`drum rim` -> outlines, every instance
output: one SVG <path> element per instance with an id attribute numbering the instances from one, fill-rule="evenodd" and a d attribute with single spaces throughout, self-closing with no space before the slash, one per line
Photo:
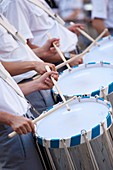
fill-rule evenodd
<path id="1" fill-rule="evenodd" d="M 93 66 L 94 68 L 94 66 L 97 67 L 101 66 L 105 67 L 109 67 L 113 68 L 113 64 L 112 64 L 108 62 L 90 62 L 90 63 L 78 65 L 79 66 L 74 66 L 73 69 L 79 69 L 77 70 L 83 69 L 87 67 L 89 68 Z M 101 93 L 101 89 L 98 89 L 94 91 L 89 94 L 78 94 L 68 95 L 64 94 L 62 95 L 70 97 L 75 96 L 82 96 L 80 97 L 85 96 L 93 96 L 93 98 L 96 94 L 97 95 L 101 97 L 103 97 Z M 105 88 L 106 94 L 106 95 L 111 94 L 109 93 L 113 92 L 113 82 L 111 82 L 108 86 L 104 87 L 102 87 L 103 91 Z M 52 90 L 53 96 L 55 94 L 56 96 L 57 94 L 59 99 L 59 96 L 58 92 L 53 89 Z M 59 77 L 60 79 L 60 75 L 61 75 L 67 71 L 69 69 L 64 70 L 64 71 L 60 73 Z"/>
<path id="2" fill-rule="evenodd" d="M 108 114 L 107 114 L 105 119 L 99 124 L 87 131 L 87 136 L 89 141 L 94 139 L 103 134 L 104 133 L 102 128 L 101 123 L 105 125 L 105 129 L 107 129 L 108 130 L 112 124 L 113 120 L 111 113 L 112 113 L 112 108 L 110 102 L 107 101 L 102 98 L 91 97 L 87 96 L 88 97 L 81 97 L 78 99 L 83 101 L 81 102 L 89 101 L 96 102 L 100 103 L 104 105 L 108 108 Z M 44 147 L 45 147 L 45 143 L 47 144 L 48 148 L 63 148 L 62 142 L 60 141 L 64 140 L 66 143 L 67 147 L 73 147 L 79 145 L 86 142 L 84 141 L 86 140 L 84 140 L 82 132 L 80 133 L 82 134 L 78 134 L 74 136 L 71 136 L 71 138 L 61 139 L 48 139 L 41 137 L 37 135 L 36 134 L 37 140 L 37 142 Z M 79 100 L 78 102 L 80 102 Z M 55 107 L 54 105 L 53 107 Z"/>
<path id="3" fill-rule="evenodd" d="M 113 35 L 109 35 L 105 37 L 102 37 L 102 38 L 98 40 L 99 46 L 96 46 L 96 45 L 91 48 L 89 53 L 88 54 L 94 50 L 95 50 L 101 46 L 103 45 L 103 42 L 104 44 L 106 40 L 109 44 L 109 40 L 113 41 L 111 40 L 113 40 Z M 87 55 L 86 53 L 83 57 L 83 58 L 87 56 Z"/>

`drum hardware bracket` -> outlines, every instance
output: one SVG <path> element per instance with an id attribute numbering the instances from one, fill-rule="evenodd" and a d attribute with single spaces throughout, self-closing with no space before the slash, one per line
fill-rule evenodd
<path id="1" fill-rule="evenodd" d="M 97 95 L 93 96 L 96 98 L 96 101 L 97 103 L 99 98 L 101 98 Z"/>
<path id="2" fill-rule="evenodd" d="M 88 64 L 86 62 L 84 65 L 86 69 L 88 65 Z"/>
<path id="3" fill-rule="evenodd" d="M 101 86 L 100 90 L 100 94 L 102 94 L 102 96 L 106 101 L 107 99 L 105 93 L 105 87 L 103 86 Z"/>
<path id="4" fill-rule="evenodd" d="M 84 128 L 82 131 L 81 129 L 81 134 L 82 136 L 87 135 L 87 132 Z"/>
<path id="5" fill-rule="evenodd" d="M 104 62 L 103 64 L 103 61 L 100 61 L 101 66 L 103 66 Z"/>
<path id="6" fill-rule="evenodd" d="M 79 96 L 77 97 L 78 101 L 79 103 L 81 98 L 80 96 Z"/>
<path id="7" fill-rule="evenodd" d="M 108 36 L 109 40 L 110 40 L 112 36 L 110 35 Z"/>

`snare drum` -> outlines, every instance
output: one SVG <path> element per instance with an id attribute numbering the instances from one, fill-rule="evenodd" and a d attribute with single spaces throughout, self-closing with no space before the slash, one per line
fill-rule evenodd
<path id="1" fill-rule="evenodd" d="M 70 102 L 69 105 L 71 109 L 70 111 L 67 111 L 66 106 L 64 106 L 42 120 L 38 123 L 37 130 L 37 142 L 44 147 L 47 152 L 52 166 L 52 170 L 75 170 L 73 169 L 82 170 L 94 170 L 92 169 L 101 170 L 113 170 L 113 148 L 112 143 L 113 145 L 112 122 L 112 117 L 111 112 L 112 112 L 110 103 L 102 99 L 98 99 L 93 97 L 84 97 L 82 98 L 78 98 Z"/>
<path id="2" fill-rule="evenodd" d="M 98 42 L 99 46 L 94 46 L 90 51 L 90 52 L 85 55 L 84 55 L 83 59 L 83 63 L 96 62 L 102 61 L 111 63 L 112 65 L 113 63 L 113 38 L 112 36 L 108 36 L 108 37 L 103 38 Z"/>
<path id="3" fill-rule="evenodd" d="M 92 63 L 80 65 L 76 67 L 74 67 L 70 72 L 68 69 L 62 72 L 63 73 L 59 76 L 58 85 L 60 88 L 64 96 L 68 96 L 70 97 L 74 95 L 79 96 L 83 96 L 81 95 L 88 96 L 93 96 L 97 95 L 106 99 L 106 95 L 111 94 L 112 91 L 113 93 L 113 65 L 112 65 L 108 63 L 100 62 L 102 63 Z M 53 93 L 55 97 L 58 95 L 57 89 L 54 86 L 53 88 Z M 113 103 L 111 97 L 111 102 Z"/>

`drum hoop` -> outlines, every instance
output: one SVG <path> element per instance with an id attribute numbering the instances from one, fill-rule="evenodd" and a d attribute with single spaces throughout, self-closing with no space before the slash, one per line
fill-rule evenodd
<path id="1" fill-rule="evenodd" d="M 97 125 L 85 133 L 87 133 L 87 136 L 89 141 L 94 139 L 103 134 L 104 133 L 102 128 L 101 123 L 104 123 L 105 129 L 108 130 L 111 126 L 113 121 L 111 113 L 112 113 L 112 108 L 110 102 L 107 101 L 101 98 L 87 97 L 81 97 L 79 101 L 76 101 L 77 103 L 82 102 L 88 101 L 93 102 L 97 102 L 106 106 L 107 108 L 108 106 L 108 113 L 105 119 Z M 39 136 L 37 136 L 37 139 L 38 143 L 44 147 L 45 147 L 45 141 L 47 144 L 48 148 L 63 148 L 62 141 L 63 139 L 66 143 L 67 147 L 73 147 L 81 144 L 85 142 L 84 139 L 82 132 L 80 132 L 82 133 L 77 135 L 70 137 L 72 138 L 60 139 L 46 139 Z M 75 100 L 77 100 L 76 98 Z M 54 105 L 53 107 L 55 107 Z"/>
<path id="2" fill-rule="evenodd" d="M 91 48 L 89 53 L 93 51 L 94 50 L 95 50 L 99 47 L 103 45 L 104 42 L 105 44 L 106 40 L 109 44 L 110 39 L 112 42 L 113 38 L 113 35 L 108 35 L 110 36 L 103 37 L 100 39 L 98 41 L 99 46 L 94 46 Z M 86 53 L 86 55 L 87 55 L 87 54 Z"/>
<path id="3" fill-rule="evenodd" d="M 74 66 L 72 70 L 75 69 L 82 70 L 80 69 L 85 69 L 86 67 L 89 68 L 93 66 L 94 67 L 99 67 L 100 66 L 109 68 L 113 68 L 113 65 L 107 62 L 90 62 L 90 63 L 78 65 L 79 66 Z M 102 97 L 101 94 L 101 89 L 98 89 L 89 94 L 73 94 L 73 96 L 82 96 L 80 97 L 87 96 L 93 96 L 97 95 L 101 97 Z M 103 88 L 104 87 L 102 87 L 105 91 L 106 95 L 111 94 L 109 93 L 113 92 L 113 82 L 112 82 L 107 86 Z M 58 92 L 53 89 L 52 88 L 52 93 L 58 95 Z M 61 75 L 67 71 L 69 69 L 67 69 L 62 72 L 59 74 Z M 70 95 L 62 94 L 65 96 L 72 97 L 72 95 Z M 60 81 L 60 77 L 59 75 L 59 79 Z"/>

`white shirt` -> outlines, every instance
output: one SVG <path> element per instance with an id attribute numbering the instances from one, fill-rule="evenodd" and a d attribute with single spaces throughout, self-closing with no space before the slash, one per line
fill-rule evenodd
<path id="1" fill-rule="evenodd" d="M 50 33 L 52 37 L 60 38 L 60 47 L 63 52 L 68 52 L 74 50 L 77 42 L 78 40 L 76 35 L 67 29 L 52 18 L 48 16 L 48 14 L 44 11 L 35 5 L 30 2 L 26 0 L 3 0 L 2 4 L 1 2 L 0 12 L 2 12 L 6 17 L 16 28 L 22 34 L 23 34 L 26 39 L 31 39 L 31 42 L 40 46 L 44 45 L 48 38 L 46 33 Z M 42 1 L 46 6 L 46 7 L 50 9 L 51 10 L 44 0 L 39 0 Z"/>
<path id="2" fill-rule="evenodd" d="M 21 116 L 26 113 L 29 107 L 28 103 L 27 103 L 25 98 L 23 96 L 23 98 L 18 95 L 1 77 L 0 76 L 0 111 L 5 111 L 11 113 L 11 114 Z M 20 94 L 23 95 L 19 87 L 11 77 L 10 75 L 11 82 L 12 81 L 15 86 L 16 90 L 17 88 L 19 92 L 20 90 Z M 1 64 L 0 62 L 0 71 L 2 68 L 3 73 L 4 72 L 6 71 Z"/>
<path id="3" fill-rule="evenodd" d="M 81 12 L 77 15 L 76 19 L 83 19 L 84 17 L 83 10 L 82 12 L 83 8 L 83 0 L 55 0 L 55 1 L 58 5 L 59 11 L 59 15 L 63 18 L 65 19 L 66 18 L 70 15 L 71 15 L 73 11 L 77 9 L 81 9 Z"/>
<path id="4" fill-rule="evenodd" d="M 23 61 L 43 61 L 37 57 L 31 50 L 28 50 L 28 47 L 20 42 L 16 40 L 12 37 L 13 36 L 9 34 L 5 28 L 0 25 L 0 59 L 3 61 L 20 61 L 18 62 Z M 29 72 L 24 73 L 17 76 L 14 76 L 14 78 L 17 83 L 24 79 L 29 78 L 36 74 L 38 72 L 33 71 L 29 71 Z"/>
<path id="5" fill-rule="evenodd" d="M 92 0 L 93 9 L 92 12 L 92 18 L 96 18 L 95 17 L 99 18 L 104 19 L 105 25 L 107 28 L 113 28 L 113 0 Z"/>

